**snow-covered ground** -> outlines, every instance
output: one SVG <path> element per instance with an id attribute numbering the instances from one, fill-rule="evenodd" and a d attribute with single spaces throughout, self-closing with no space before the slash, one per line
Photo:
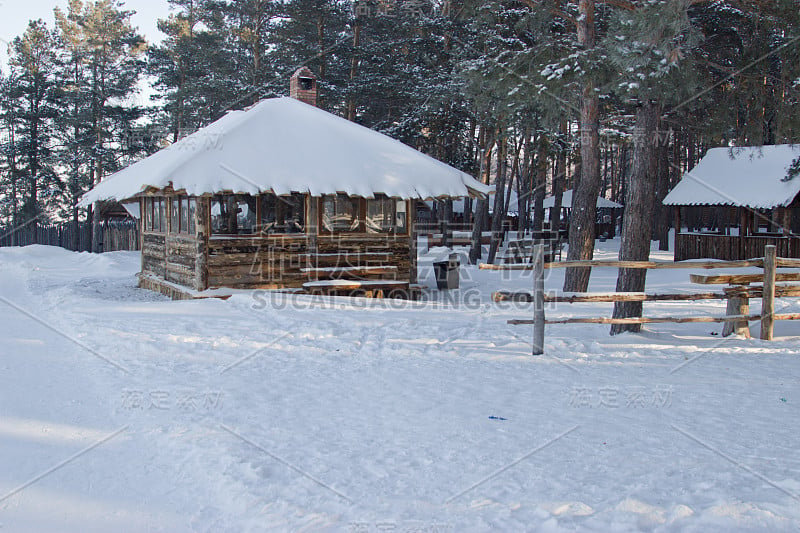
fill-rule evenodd
<path id="1" fill-rule="evenodd" d="M 508 326 L 507 319 L 530 317 L 530 308 L 491 303 L 492 290 L 530 286 L 528 274 L 484 271 L 462 266 L 462 289 L 445 294 L 432 290 L 422 303 L 317 298 L 254 292 L 237 293 L 231 299 L 175 302 L 135 287 L 138 253 L 76 254 L 52 247 L 0 248 L 0 528 L 6 531 L 632 531 L 797 531 L 800 525 L 800 323 L 778 322 L 775 342 L 718 337 L 721 326 L 712 324 L 652 325 L 643 334 L 609 337 L 607 325 L 548 325 L 545 356 L 530 356 L 530 326 Z M 648 315 L 724 314 L 724 303 L 716 302 L 645 304 Z M 686 270 L 649 272 L 648 290 L 693 290 Z M 562 305 L 546 310 L 550 316 L 609 316 L 611 304 Z M 592 275 L 591 290 L 613 290 L 617 271 L 597 268 Z M 419 261 L 429 284 L 433 285 L 430 263 L 442 250 L 432 250 Z M 618 241 L 601 242 L 598 257 L 614 258 Z M 560 289 L 564 271 L 548 271 L 547 289 Z M 793 301 L 779 300 L 780 311 L 800 311 Z"/>

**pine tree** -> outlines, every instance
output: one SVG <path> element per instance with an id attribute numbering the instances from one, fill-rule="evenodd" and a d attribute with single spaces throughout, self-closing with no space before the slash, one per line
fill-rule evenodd
<path id="1" fill-rule="evenodd" d="M 172 143 L 212 121 L 222 115 L 235 99 L 236 91 L 229 79 L 235 69 L 231 66 L 230 55 L 226 47 L 226 36 L 222 19 L 224 9 L 218 1 L 200 0 L 169 0 L 170 6 L 177 11 L 169 17 L 158 21 L 158 28 L 168 36 L 159 45 L 148 48 L 148 73 L 154 77 L 155 100 L 161 104 L 156 109 L 155 122 L 169 132 Z M 151 140 L 159 135 L 157 130 L 146 137 Z"/>
<path id="2" fill-rule="evenodd" d="M 19 178 L 18 161 L 16 109 L 12 101 L 12 93 L 16 81 L 11 75 L 5 76 L 0 72 L 0 156 L 2 156 L 2 162 L 0 178 L 0 220 L 7 226 L 17 228 L 19 224 L 18 216 L 20 203 L 19 192 Z M 16 241 L 16 232 L 12 231 L 10 237 L 13 245 Z"/>
<path id="3" fill-rule="evenodd" d="M 272 62 L 268 59 L 275 20 L 279 14 L 279 3 L 274 0 L 237 0 L 226 5 L 221 15 L 225 25 L 225 48 L 228 62 L 229 74 L 226 79 L 228 90 L 232 92 L 232 98 L 229 107 L 242 107 L 254 104 L 265 95 L 266 84 L 275 77 Z"/>
<path id="4" fill-rule="evenodd" d="M 67 169 L 66 186 L 67 205 L 71 207 L 71 217 L 74 225 L 73 242 L 69 243 L 70 249 L 78 250 L 79 211 L 77 203 L 81 195 L 91 187 L 90 167 L 87 162 L 92 142 L 88 101 L 90 93 L 86 68 L 87 52 L 81 27 L 83 6 L 81 0 L 70 0 L 66 13 L 59 8 L 54 9 L 61 50 L 58 75 L 64 94 L 61 109 L 56 122 L 61 148 L 59 152 L 60 159 Z"/>
<path id="5" fill-rule="evenodd" d="M 349 55 L 353 40 L 353 29 L 348 4 L 331 0 L 290 0 L 281 6 L 281 19 L 275 25 L 270 38 L 275 51 L 271 55 L 274 66 L 274 74 L 269 86 L 270 94 L 286 94 L 288 79 L 300 66 L 306 66 L 314 72 L 318 81 L 318 107 L 345 115 L 344 92 L 351 66 Z"/>
<path id="6" fill-rule="evenodd" d="M 130 131 L 133 123 L 142 116 L 142 110 L 124 103 L 138 90 L 138 82 L 144 70 L 143 54 L 147 44 L 130 24 L 130 12 L 123 9 L 121 3 L 115 0 L 99 0 L 83 5 L 78 1 L 75 6 L 84 10 L 75 16 L 79 23 L 81 39 L 86 52 L 85 67 L 88 79 L 88 97 L 87 102 L 92 142 L 87 154 L 91 162 L 89 185 L 94 186 L 108 173 L 116 170 L 132 156 L 129 145 L 124 142 L 126 133 Z M 88 214 L 93 226 L 92 239 L 92 251 L 99 251 L 99 227 L 91 209 Z"/>
<path id="7" fill-rule="evenodd" d="M 8 102 L 7 119 L 12 137 L 10 151 L 14 196 L 21 195 L 21 202 L 15 224 L 29 226 L 34 230 L 40 219 L 47 219 L 47 209 L 56 197 L 59 184 L 54 169 L 53 151 L 55 142 L 54 120 L 58 113 L 61 93 L 56 78 L 56 37 L 42 20 L 30 21 L 25 33 L 13 41 L 10 47 L 10 81 L 6 86 Z"/>
<path id="8" fill-rule="evenodd" d="M 659 133 L 661 115 L 666 106 L 679 104 L 699 89 L 690 57 L 694 54 L 698 39 L 688 16 L 689 1 L 679 2 L 662 0 L 636 3 L 629 9 L 618 11 L 611 23 L 604 47 L 608 52 L 610 61 L 621 73 L 616 81 L 616 94 L 623 101 L 634 107 L 636 119 L 633 134 L 634 149 L 632 170 L 626 189 L 620 260 L 649 260 L 651 232 L 644 229 L 653 227 L 655 222 L 656 191 L 658 187 L 658 155 L 664 140 Z M 620 269 L 616 287 L 618 292 L 641 292 L 645 289 L 646 269 Z M 614 317 L 642 316 L 642 302 L 616 302 L 614 308 Z M 611 329 L 612 334 L 628 331 L 639 331 L 641 326 L 637 324 L 614 324 Z"/>

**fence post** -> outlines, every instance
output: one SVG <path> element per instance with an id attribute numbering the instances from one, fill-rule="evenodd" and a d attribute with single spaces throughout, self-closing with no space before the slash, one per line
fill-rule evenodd
<path id="1" fill-rule="evenodd" d="M 533 289 L 534 311 L 533 355 L 540 355 L 544 353 L 544 338 L 545 322 L 544 299 L 544 244 L 536 244 L 533 248 L 533 260 L 534 264 L 533 273 Z"/>
<path id="2" fill-rule="evenodd" d="M 776 248 L 773 244 L 765 246 L 764 266 L 763 264 L 764 272 L 761 318 L 761 331 L 760 338 L 763 340 L 772 340 L 773 336 L 774 320 L 774 307 L 775 291 L 776 269 Z"/>

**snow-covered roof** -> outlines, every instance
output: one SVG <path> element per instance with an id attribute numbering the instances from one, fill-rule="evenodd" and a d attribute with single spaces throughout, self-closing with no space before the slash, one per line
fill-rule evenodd
<path id="1" fill-rule="evenodd" d="M 108 177 L 81 198 L 80 206 L 100 200 L 130 198 L 150 187 L 163 188 L 170 185 L 176 190 L 184 189 L 190 195 L 227 191 L 250 194 L 271 191 L 277 194 L 296 192 L 310 193 L 315 196 L 340 192 L 365 197 L 381 193 L 392 197 L 411 198 L 459 197 L 487 193 L 492 189 L 464 173 L 387 136 L 291 98 L 265 99 L 246 111 L 232 111 L 219 120 L 148 157 Z"/>
<path id="2" fill-rule="evenodd" d="M 603 197 L 598 197 L 596 205 L 597 208 L 622 208 L 623 206 L 616 202 L 607 199 Z M 562 208 L 571 208 L 573 191 L 574 190 L 570 189 L 562 192 Z M 555 196 L 551 196 L 544 199 L 543 204 L 544 208 L 553 208 L 555 203 Z"/>
<path id="3" fill-rule="evenodd" d="M 665 198 L 662 204 L 669 205 L 731 205 L 755 208 L 773 208 L 790 204 L 800 191 L 800 178 L 783 181 L 793 160 L 800 157 L 800 145 L 770 145 L 772 146 L 733 148 L 722 147 L 710 149 L 697 165 L 683 176 L 681 180 Z"/>

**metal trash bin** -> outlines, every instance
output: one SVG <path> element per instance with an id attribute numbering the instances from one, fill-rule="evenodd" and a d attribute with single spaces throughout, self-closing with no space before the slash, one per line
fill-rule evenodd
<path id="1" fill-rule="evenodd" d="M 450 254 L 448 259 L 444 261 L 439 261 L 433 262 L 434 271 L 438 290 L 455 289 L 459 287 L 459 274 L 460 262 L 457 254 Z"/>

